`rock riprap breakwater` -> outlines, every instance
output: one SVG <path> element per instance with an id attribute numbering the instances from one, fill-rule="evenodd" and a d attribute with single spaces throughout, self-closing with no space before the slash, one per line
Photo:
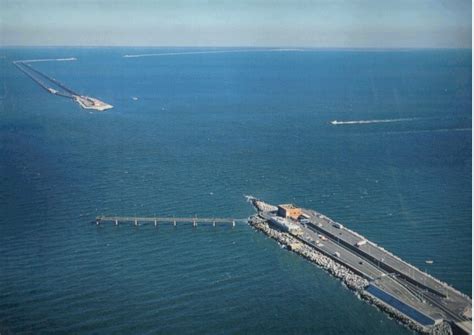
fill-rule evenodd
<path id="1" fill-rule="evenodd" d="M 357 241 L 363 241 L 362 245 L 373 242 L 368 241 L 337 223 L 331 220 L 325 223 L 318 220 L 326 218 L 319 213 L 309 210 L 296 208 L 292 205 L 274 206 L 249 196 L 250 201 L 257 211 L 255 215 L 249 217 L 248 221 L 251 226 L 279 242 L 281 246 L 302 256 L 340 280 L 359 297 L 375 306 L 404 325 L 420 333 L 441 335 L 453 333 L 453 328 L 461 333 L 468 333 L 471 324 L 469 315 L 471 299 L 461 293 L 457 294 L 456 302 L 450 310 L 436 304 L 436 300 L 428 298 L 425 287 L 417 287 L 409 281 L 414 279 L 401 278 L 368 257 L 348 245 L 342 245 L 338 234 L 330 231 L 335 227 L 340 231 L 345 230 L 357 236 Z M 438 298 L 442 303 L 444 298 L 441 294 Z M 434 285 L 433 291 L 440 288 Z M 453 290 L 446 286 L 446 290 Z M 297 214 L 291 213 L 294 209 Z M 420 296 L 419 291 L 425 294 Z"/>

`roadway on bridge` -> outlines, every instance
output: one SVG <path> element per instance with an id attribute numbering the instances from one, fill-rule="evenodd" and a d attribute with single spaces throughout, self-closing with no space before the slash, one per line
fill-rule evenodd
<path id="1" fill-rule="evenodd" d="M 466 307 L 471 305 L 471 301 L 456 291 L 438 282 L 429 276 L 387 252 L 369 243 L 358 248 L 354 245 L 363 238 L 344 228 L 340 228 L 333 221 L 317 212 L 309 210 L 303 210 L 310 218 L 310 224 L 305 227 L 305 231 L 309 229 L 315 234 L 323 234 L 334 243 L 327 245 L 332 250 L 337 250 L 345 257 L 349 254 L 353 255 L 350 259 L 352 265 L 354 256 L 359 259 L 357 266 L 369 263 L 385 275 L 376 280 L 378 286 L 396 294 L 397 297 L 435 318 L 441 315 L 447 320 L 460 321 L 468 320 L 462 315 Z M 441 293 L 448 293 L 449 300 L 442 295 L 427 291 L 422 286 L 426 286 Z M 409 282 L 401 277 L 400 273 L 412 279 L 414 283 Z M 362 271 L 374 271 L 368 267 L 364 266 L 359 268 Z M 341 247 L 347 252 L 341 253 Z M 431 305 L 422 302 L 428 300 Z M 360 259 L 364 264 L 359 264 Z"/>

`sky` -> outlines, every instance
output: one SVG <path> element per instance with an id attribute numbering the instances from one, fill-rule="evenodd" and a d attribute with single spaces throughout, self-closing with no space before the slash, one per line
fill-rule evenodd
<path id="1" fill-rule="evenodd" d="M 0 0 L 0 45 L 5 46 L 156 46 L 229 47 L 234 46 L 257 47 L 372 48 L 471 48 L 471 0 L 299 0 L 219 0 L 179 0 L 163 1 L 142 0 Z"/>

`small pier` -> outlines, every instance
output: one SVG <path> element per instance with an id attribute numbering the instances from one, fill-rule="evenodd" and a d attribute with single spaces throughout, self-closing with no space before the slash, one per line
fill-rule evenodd
<path id="1" fill-rule="evenodd" d="M 124 223 L 130 223 L 136 226 L 143 224 L 154 224 L 154 226 L 158 226 L 160 224 L 171 224 L 175 226 L 179 223 L 180 224 L 186 223 L 191 224 L 195 227 L 199 224 L 209 224 L 215 226 L 219 224 L 231 225 L 233 228 L 239 222 L 246 222 L 246 220 L 230 218 L 213 218 L 191 217 L 148 217 L 126 216 L 98 216 L 95 221 L 96 225 L 100 225 L 102 223 L 111 223 L 117 225 Z"/>

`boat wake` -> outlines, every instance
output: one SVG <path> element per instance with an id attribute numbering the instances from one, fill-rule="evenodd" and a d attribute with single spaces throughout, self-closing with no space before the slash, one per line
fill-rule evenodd
<path id="1" fill-rule="evenodd" d="M 385 132 L 382 134 L 405 134 L 426 133 L 434 133 L 455 132 L 465 132 L 472 131 L 472 128 L 443 128 L 439 129 L 429 129 L 417 130 L 397 131 L 393 131 Z"/>
<path id="2" fill-rule="evenodd" d="M 360 120 L 342 121 L 334 120 L 330 122 L 333 125 L 347 125 L 362 124 L 383 123 L 399 122 L 410 121 L 415 121 L 421 119 L 419 118 L 401 118 L 397 119 L 388 119 L 364 120 Z"/>

